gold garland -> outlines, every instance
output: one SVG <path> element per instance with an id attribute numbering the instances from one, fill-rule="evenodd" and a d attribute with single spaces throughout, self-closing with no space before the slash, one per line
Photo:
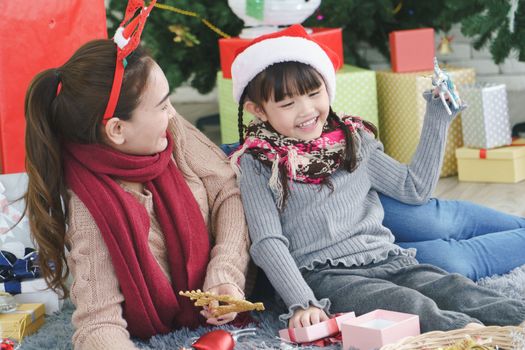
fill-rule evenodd
<path id="1" fill-rule="evenodd" d="M 233 312 L 237 313 L 254 310 L 259 311 L 264 311 L 265 309 L 262 302 L 252 303 L 243 299 L 237 299 L 229 295 L 218 295 L 207 292 L 202 292 L 201 290 L 191 291 L 180 291 L 179 295 L 187 297 L 195 301 L 194 305 L 202 307 L 206 306 L 212 308 L 211 314 L 212 313 L 214 317 L 219 317 L 225 314 Z M 217 302 L 218 306 L 212 306 L 213 302 Z"/>
<path id="2" fill-rule="evenodd" d="M 160 9 L 169 11 L 173 12 L 187 16 L 194 17 L 198 19 L 213 31 L 224 38 L 231 38 L 231 36 L 227 34 L 214 25 L 206 19 L 201 17 L 200 15 L 194 12 L 185 10 L 168 5 L 156 3 L 155 4 L 154 6 Z"/>

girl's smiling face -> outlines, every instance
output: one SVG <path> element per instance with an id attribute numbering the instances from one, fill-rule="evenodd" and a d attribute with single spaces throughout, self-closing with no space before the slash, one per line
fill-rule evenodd
<path id="1" fill-rule="evenodd" d="M 284 136 L 306 141 L 318 138 L 321 134 L 329 113 L 330 105 L 326 87 L 323 82 L 320 87 L 303 95 L 294 95 L 285 97 L 283 100 L 275 101 L 274 95 L 270 101 L 262 102 L 261 107 L 256 107 L 255 114 L 262 121 L 267 122 L 280 134 Z"/>
<path id="2" fill-rule="evenodd" d="M 294 62 L 285 62 L 272 65 L 255 77 L 248 85 L 246 89 L 246 100 L 244 108 L 259 119 L 270 124 L 278 133 L 284 136 L 306 141 L 319 138 L 330 111 L 330 100 L 326 86 L 322 77 L 313 67 L 302 63 Z"/>

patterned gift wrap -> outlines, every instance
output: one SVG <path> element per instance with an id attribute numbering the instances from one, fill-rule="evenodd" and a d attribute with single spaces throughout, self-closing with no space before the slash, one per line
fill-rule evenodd
<path id="1" fill-rule="evenodd" d="M 379 124 L 381 132 L 381 139 L 385 147 L 385 152 L 400 162 L 405 163 L 410 162 L 418 144 L 420 136 L 426 109 L 426 102 L 422 96 L 423 92 L 432 88 L 431 77 L 434 72 L 428 71 L 409 73 L 396 73 L 384 71 L 376 71 L 379 118 Z M 457 174 L 457 167 L 455 149 L 462 146 L 462 132 L 460 115 L 450 124 L 443 163 L 440 175 L 442 177 L 451 176 Z M 475 83 L 475 71 L 471 68 L 458 68 L 446 67 L 446 70 L 456 85 Z M 458 90 L 461 97 L 462 91 Z"/>
<path id="2" fill-rule="evenodd" d="M 508 107 L 506 85 L 501 84 L 477 83 L 472 85 L 465 85 L 460 87 L 461 91 L 461 98 L 468 104 L 469 108 L 462 113 L 462 119 L 463 142 L 466 147 L 475 148 L 493 148 L 503 146 L 510 145 L 512 140 L 511 135 L 511 128 Z"/>
<path id="3" fill-rule="evenodd" d="M 333 110 L 340 114 L 349 114 L 360 117 L 371 122 L 378 127 L 378 116 L 375 72 L 353 66 L 345 65 L 336 74 L 336 98 L 332 106 Z M 223 78 L 222 72 L 218 72 L 217 77 L 221 135 L 221 142 L 226 144 L 238 142 L 238 129 L 237 124 L 238 106 L 233 99 L 232 94 L 232 80 Z M 244 123 L 245 125 L 254 117 L 247 112 L 244 112 Z"/>

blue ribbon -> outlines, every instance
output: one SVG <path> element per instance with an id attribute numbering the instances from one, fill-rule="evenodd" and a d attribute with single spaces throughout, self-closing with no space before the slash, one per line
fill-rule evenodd
<path id="1" fill-rule="evenodd" d="M 26 279 L 32 279 L 40 277 L 40 270 L 38 262 L 38 254 L 33 248 L 26 248 L 24 257 L 22 259 L 18 259 L 15 255 L 7 251 L 0 250 L 0 283 L 4 283 L 4 288 L 6 292 L 13 294 L 21 294 L 21 280 Z"/>

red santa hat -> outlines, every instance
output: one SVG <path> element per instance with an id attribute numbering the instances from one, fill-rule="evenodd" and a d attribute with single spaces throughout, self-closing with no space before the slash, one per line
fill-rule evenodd
<path id="1" fill-rule="evenodd" d="M 310 65 L 323 77 L 331 103 L 334 100 L 336 88 L 335 75 L 335 70 L 339 68 L 342 63 L 336 53 L 329 48 L 313 40 L 301 25 L 297 24 L 278 32 L 265 35 L 255 39 L 239 50 L 232 64 L 233 97 L 239 103 L 243 92 L 250 81 L 258 74 L 268 67 L 276 63 L 285 62 L 298 62 Z"/>

